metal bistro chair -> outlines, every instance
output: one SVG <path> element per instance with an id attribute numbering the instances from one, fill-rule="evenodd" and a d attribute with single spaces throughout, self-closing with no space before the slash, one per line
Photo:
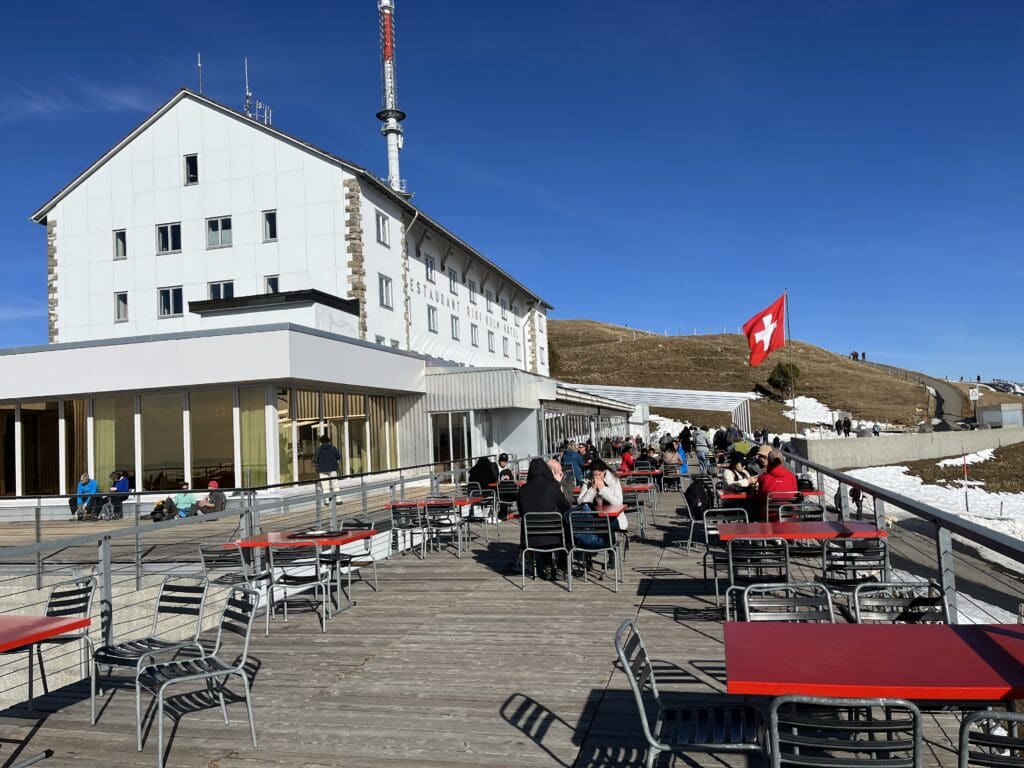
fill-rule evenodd
<path id="1" fill-rule="evenodd" d="M 888 570 L 888 553 L 886 540 L 882 538 L 866 538 L 868 539 L 825 540 L 822 553 L 822 575 L 817 579 L 833 592 L 839 592 L 851 596 L 857 587 L 863 584 L 884 582 Z"/>
<path id="2" fill-rule="evenodd" d="M 748 523 L 747 511 L 739 508 L 717 508 L 706 510 L 700 523 L 703 533 L 705 550 L 702 559 L 703 578 L 706 586 L 708 582 L 709 567 L 712 570 L 716 584 L 716 595 L 719 566 L 726 569 L 728 565 L 728 554 L 725 544 L 718 538 L 718 525 L 725 523 Z"/>
<path id="3" fill-rule="evenodd" d="M 944 594 L 937 584 L 922 580 L 902 583 L 887 582 L 859 584 L 853 591 L 853 618 L 856 623 L 909 623 L 950 624 L 950 612 Z"/>
<path id="4" fill-rule="evenodd" d="M 824 511 L 821 506 L 816 503 L 803 502 L 799 504 L 779 504 L 778 509 L 778 522 L 820 522 L 824 520 Z M 808 558 L 821 559 L 823 545 L 820 541 L 806 540 L 797 540 L 790 543 L 790 557 L 795 558 Z"/>
<path id="5" fill-rule="evenodd" d="M 220 586 L 231 586 L 239 584 L 245 584 L 255 589 L 261 584 L 266 584 L 270 578 L 270 572 L 261 562 L 258 566 L 255 556 L 257 549 L 241 547 L 237 542 L 231 542 L 199 545 L 199 552 L 205 576 L 210 583 Z"/>
<path id="6" fill-rule="evenodd" d="M 743 611 L 738 612 L 737 619 L 745 621 L 772 621 L 810 623 L 835 623 L 835 614 L 831 596 L 827 589 L 820 584 L 791 582 L 787 584 L 757 584 L 749 586 L 743 590 L 741 606 Z"/>
<path id="7" fill-rule="evenodd" d="M 666 462 L 663 466 L 663 473 L 661 479 L 662 491 L 668 490 L 670 485 L 681 490 L 682 486 L 682 476 L 680 472 L 680 465 Z"/>
<path id="8" fill-rule="evenodd" d="M 101 667 L 106 666 L 108 677 L 115 667 L 134 668 L 136 680 L 143 668 L 153 662 L 157 656 L 167 654 L 172 655 L 189 648 L 194 648 L 200 658 L 205 655 L 204 647 L 199 641 L 209 582 L 206 578 L 168 576 L 163 579 L 156 601 L 149 634 L 141 638 L 121 642 L 97 648 L 92 656 L 90 666 L 90 683 L 91 724 L 96 724 L 96 699 Z"/>
<path id="9" fill-rule="evenodd" d="M 621 568 L 622 558 L 617 551 L 616 541 L 611 525 L 611 518 L 590 512 L 568 512 L 570 535 L 570 562 L 578 554 L 584 555 L 584 565 L 583 572 L 585 582 L 588 574 L 587 562 L 593 555 L 605 553 L 604 571 L 607 572 L 611 560 L 614 582 L 614 590 L 618 592 L 618 586 L 622 578 Z M 599 537 L 601 543 L 594 545 L 581 544 L 578 539 L 579 535 Z"/>
<path id="10" fill-rule="evenodd" d="M 249 644 L 256 613 L 258 597 L 252 589 L 245 585 L 236 585 L 231 591 L 222 614 L 212 652 L 202 658 L 173 661 L 144 668 L 136 681 L 136 716 L 137 750 L 142 751 L 141 689 L 145 689 L 157 698 L 158 737 L 157 767 L 164 768 L 163 717 L 165 696 L 169 686 L 185 683 L 205 683 L 207 692 L 217 694 L 225 725 L 229 723 L 224 693 L 231 677 L 238 676 L 242 682 L 252 744 L 256 748 L 257 742 L 250 692 L 250 673 L 246 668 Z M 234 636 L 239 648 L 227 649 L 227 636 Z"/>
<path id="11" fill-rule="evenodd" d="M 747 706 L 696 704 L 692 706 L 672 708 L 667 707 L 659 692 L 653 667 L 638 629 L 633 620 L 625 620 L 615 635 L 615 647 L 621 667 L 630 683 L 647 747 L 645 767 L 652 768 L 662 752 L 676 754 L 734 752 L 764 754 L 764 721 L 756 708 Z"/>
<path id="12" fill-rule="evenodd" d="M 765 501 L 765 506 L 764 510 L 759 510 L 764 514 L 763 521 L 775 522 L 780 520 L 780 508 L 784 505 L 795 506 L 799 506 L 803 504 L 803 496 L 798 492 L 772 492 L 767 494 Z"/>
<path id="13" fill-rule="evenodd" d="M 330 567 L 334 574 L 336 594 L 345 594 L 349 606 L 356 604 L 352 600 L 352 572 L 359 574 L 362 581 L 362 568 L 370 567 L 373 571 L 373 591 L 379 591 L 379 584 L 375 558 L 373 554 L 373 536 L 361 540 L 363 552 L 341 552 L 339 547 L 333 547 L 331 552 L 321 553 L 321 561 Z M 374 530 L 373 521 L 359 518 L 348 518 L 340 521 L 340 531 L 347 533 Z M 342 575 L 347 575 L 347 590 L 342 589 Z"/>
<path id="14" fill-rule="evenodd" d="M 772 700 L 769 716 L 770 752 L 773 768 L 796 765 L 800 768 L 876 768 L 919 768 L 921 755 L 922 732 L 920 711 L 912 702 L 896 699 L 836 699 L 788 695 Z"/>
<path id="15" fill-rule="evenodd" d="M 403 533 L 408 536 L 409 547 L 411 551 L 414 547 L 414 534 L 420 534 L 419 555 L 420 559 L 425 559 L 427 552 L 426 544 L 427 540 L 425 510 L 421 503 L 391 507 L 391 528 L 394 533 L 392 544 L 395 550 L 404 555 L 405 551 L 402 547 L 402 541 Z"/>
<path id="16" fill-rule="evenodd" d="M 983 710 L 965 714 L 959 730 L 959 751 L 958 768 L 1019 768 L 1024 765 L 1024 713 Z"/>
<path id="17" fill-rule="evenodd" d="M 435 495 L 427 497 L 424 501 L 425 518 L 427 530 L 427 537 L 435 543 L 438 552 L 440 552 L 440 539 L 441 535 L 448 535 L 450 543 L 455 543 L 457 557 L 461 558 L 463 549 L 463 533 L 467 526 L 460 509 L 452 496 Z"/>
<path id="18" fill-rule="evenodd" d="M 729 539 L 726 549 L 729 586 L 726 590 L 725 597 L 727 614 L 731 598 L 736 600 L 745 588 L 754 584 L 783 584 L 789 582 L 789 562 L 788 543 L 782 539 L 739 539 Z M 715 578 L 716 596 L 716 605 L 719 604 L 718 578 Z"/>
<path id="19" fill-rule="evenodd" d="M 519 489 L 519 485 L 517 481 L 513 480 L 500 480 L 497 485 L 496 494 L 499 518 L 503 512 L 507 520 L 510 514 L 516 512 L 517 508 Z"/>
<path id="20" fill-rule="evenodd" d="M 522 521 L 525 545 L 521 554 L 521 567 L 522 589 L 525 591 L 526 555 L 533 551 L 533 577 L 536 578 L 536 554 L 551 554 L 553 559 L 558 552 L 565 552 L 567 564 L 566 570 L 568 590 L 572 591 L 572 570 L 568 561 L 569 550 L 566 542 L 562 515 L 558 512 L 528 512 L 523 515 Z M 552 568 L 557 565 L 553 561 Z"/>
<path id="21" fill-rule="evenodd" d="M 323 561 L 321 547 L 314 542 L 297 546 L 269 547 L 271 578 L 268 585 L 266 620 L 266 635 L 269 636 L 271 615 L 275 612 L 276 592 L 281 589 L 281 600 L 285 624 L 288 620 L 289 590 L 305 591 L 309 589 L 313 590 L 314 600 L 308 601 L 311 605 L 317 602 L 315 598 L 318 592 L 321 598 L 319 614 L 322 632 L 326 632 L 326 622 L 330 615 L 331 567 Z"/>
<path id="22" fill-rule="evenodd" d="M 44 613 L 45 617 L 83 618 L 91 616 L 93 600 L 97 584 L 96 579 L 92 577 L 84 577 L 55 584 L 50 591 Z M 61 646 L 76 643 L 84 644 L 87 655 L 83 661 L 93 658 L 94 646 L 87 627 L 79 631 L 37 642 L 24 648 L 28 651 L 28 696 L 30 701 L 34 696 L 33 647 L 36 652 L 44 693 L 49 693 L 44 664 L 42 649 L 44 645 L 54 645 Z M 86 668 L 83 662 L 83 674 Z M 19 651 L 23 649 L 13 649 Z"/>
<path id="23" fill-rule="evenodd" d="M 461 492 L 468 497 L 477 497 L 484 498 L 483 502 L 469 506 L 465 517 L 467 538 L 471 538 L 472 524 L 478 523 L 485 542 L 489 541 L 487 533 L 487 524 L 493 524 L 496 538 L 500 541 L 500 527 L 498 523 L 496 489 L 488 488 L 482 488 L 477 482 L 467 482 Z"/>

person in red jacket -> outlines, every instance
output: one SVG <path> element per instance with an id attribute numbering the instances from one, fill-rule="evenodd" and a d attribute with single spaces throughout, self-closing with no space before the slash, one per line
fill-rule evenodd
<path id="1" fill-rule="evenodd" d="M 619 468 L 620 475 L 623 472 L 629 472 L 633 470 L 635 462 L 628 445 L 623 448 L 621 455 L 621 462 Z"/>
<path id="2" fill-rule="evenodd" d="M 797 478 L 791 471 L 784 466 L 782 452 L 777 449 L 772 449 L 768 456 L 768 462 L 766 471 L 757 477 L 759 509 L 763 515 L 767 516 L 769 494 L 788 493 L 796 494 L 798 490 Z M 770 517 L 778 520 L 777 512 Z"/>

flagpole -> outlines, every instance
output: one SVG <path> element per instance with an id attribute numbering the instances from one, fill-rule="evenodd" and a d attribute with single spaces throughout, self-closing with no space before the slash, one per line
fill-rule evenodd
<path id="1" fill-rule="evenodd" d="M 792 343 L 790 312 L 790 307 L 787 287 L 784 291 L 785 320 L 787 341 L 787 345 L 790 349 L 790 363 L 795 369 L 794 354 Z M 797 421 L 797 408 L 795 390 L 795 378 L 791 369 L 790 383 L 791 387 L 792 407 L 794 436 L 799 436 Z"/>

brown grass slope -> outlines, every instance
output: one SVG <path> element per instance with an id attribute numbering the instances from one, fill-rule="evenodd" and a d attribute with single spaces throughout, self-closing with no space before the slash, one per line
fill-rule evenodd
<path id="1" fill-rule="evenodd" d="M 758 387 L 771 391 L 766 381 L 776 362 L 794 362 L 801 371 L 796 394 L 813 397 L 835 409 L 850 411 L 856 418 L 912 425 L 925 418 L 926 394 L 924 387 L 798 340 L 774 354 L 758 368 L 749 367 L 749 350 L 744 336 L 727 334 L 696 336 L 649 336 L 624 328 L 587 320 L 551 320 L 548 324 L 552 376 L 570 382 L 611 385 L 749 392 Z M 752 403 L 752 414 L 756 428 L 764 425 L 775 431 L 792 430 L 792 423 L 781 416 L 784 407 L 778 402 L 763 400 Z"/>
<path id="2" fill-rule="evenodd" d="M 1024 442 L 995 449 L 993 458 L 984 462 L 968 465 L 968 479 L 985 482 L 985 491 L 994 492 L 1019 493 L 1024 490 Z M 917 475 L 926 483 L 934 484 L 942 481 L 955 483 L 963 479 L 963 464 L 944 467 L 939 467 L 936 458 L 906 464 L 912 474 Z"/>

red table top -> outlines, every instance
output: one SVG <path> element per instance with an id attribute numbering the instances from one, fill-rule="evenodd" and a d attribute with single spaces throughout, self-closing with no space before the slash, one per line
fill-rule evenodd
<path id="1" fill-rule="evenodd" d="M 358 530 L 346 532 L 342 535 L 326 536 L 311 536 L 307 538 L 290 538 L 294 532 L 273 532 L 262 534 L 248 538 L 237 539 L 235 543 L 243 548 L 268 548 L 272 546 L 281 547 L 308 546 L 314 542 L 323 547 L 343 546 L 351 543 L 369 538 L 379 532 L 375 530 Z"/>
<path id="2" fill-rule="evenodd" d="M 719 523 L 718 528 L 720 541 L 741 538 L 775 538 L 789 540 L 815 540 L 845 538 L 878 538 L 888 536 L 887 532 L 867 523 L 860 522 L 806 521 L 785 522 Z"/>
<path id="3" fill-rule="evenodd" d="M 658 476 L 662 475 L 662 470 L 632 470 L 630 471 L 623 471 L 618 474 L 621 476 Z"/>
<path id="4" fill-rule="evenodd" d="M 65 617 L 48 617 L 0 615 L 0 652 L 4 652 L 88 627 L 91 623 L 91 618 Z"/>
<path id="5" fill-rule="evenodd" d="M 519 487 L 521 487 L 526 484 L 526 480 L 519 480 L 515 481 Z M 497 488 L 498 484 L 497 482 L 488 483 L 488 487 Z"/>
<path id="6" fill-rule="evenodd" d="M 756 487 L 752 487 L 751 493 L 732 491 L 724 491 L 718 493 L 719 498 L 723 500 L 739 500 L 757 497 Z M 824 492 L 820 490 L 806 490 L 796 492 L 805 497 L 819 497 L 824 495 Z"/>
<path id="7" fill-rule="evenodd" d="M 646 484 L 644 485 L 622 485 L 621 488 L 624 492 L 649 492 L 656 487 L 652 484 Z M 572 490 L 577 495 L 581 493 L 583 489 L 582 486 L 577 486 Z"/>
<path id="8" fill-rule="evenodd" d="M 463 496 L 450 499 L 430 499 L 400 500 L 393 502 L 389 502 L 384 506 L 388 509 L 418 507 L 422 506 L 445 507 L 452 505 L 459 507 L 467 506 L 484 502 L 485 498 L 481 496 Z"/>
<path id="9" fill-rule="evenodd" d="M 777 622 L 726 622 L 725 643 L 728 694 L 797 695 L 856 698 L 894 697 L 914 700 L 991 701 L 1024 698 L 1024 625 L 804 624 Z"/>
<path id="10" fill-rule="evenodd" d="M 598 516 L 616 518 L 623 514 L 626 509 L 624 505 L 603 505 L 594 509 Z"/>

